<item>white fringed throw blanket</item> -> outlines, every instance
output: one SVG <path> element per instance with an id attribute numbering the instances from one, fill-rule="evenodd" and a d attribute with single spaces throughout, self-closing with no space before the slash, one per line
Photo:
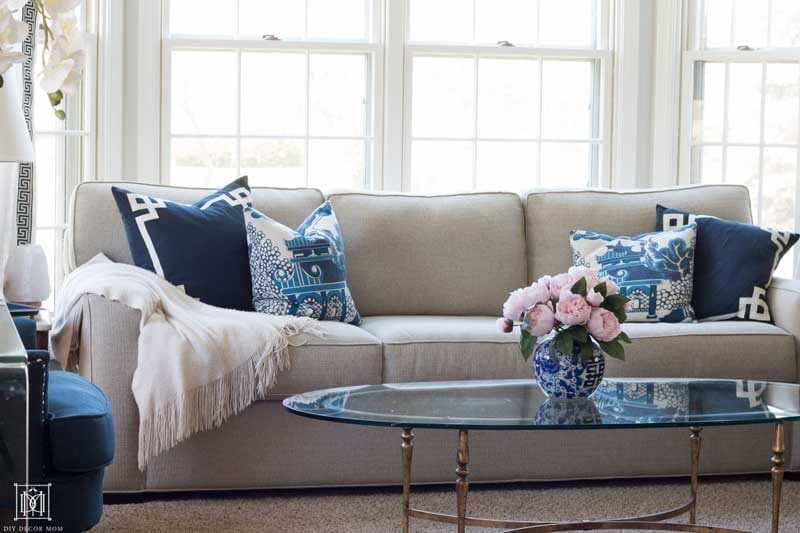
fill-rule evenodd
<path id="1" fill-rule="evenodd" d="M 81 299 L 85 294 L 99 295 L 141 311 L 137 366 L 133 377 L 132 390 L 139 412 L 138 466 L 143 471 L 150 459 L 196 433 L 217 427 L 255 401 L 264 398 L 275 382 L 277 373 L 289 366 L 288 347 L 305 342 L 304 333 L 321 336 L 315 321 L 307 318 L 270 316 L 265 314 L 222 309 L 201 303 L 153 273 L 130 265 L 112 263 L 107 260 L 94 260 L 71 273 L 66 279 L 56 308 L 52 334 L 54 353 L 65 368 L 76 368 L 82 310 Z"/>

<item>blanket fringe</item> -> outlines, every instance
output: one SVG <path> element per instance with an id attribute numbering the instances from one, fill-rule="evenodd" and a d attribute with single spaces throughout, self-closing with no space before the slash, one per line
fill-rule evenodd
<path id="1" fill-rule="evenodd" d="M 310 334 L 320 337 L 324 336 L 317 323 L 305 317 L 290 321 L 281 327 L 280 334 L 272 337 L 269 342 L 238 367 L 219 379 L 182 394 L 173 401 L 156 409 L 147 415 L 140 414 L 138 457 L 138 468 L 144 471 L 150 459 L 180 443 L 195 433 L 216 428 L 231 417 L 241 412 L 255 401 L 265 398 L 268 392 L 275 384 L 278 373 L 289 368 L 289 338 L 301 334 Z"/>

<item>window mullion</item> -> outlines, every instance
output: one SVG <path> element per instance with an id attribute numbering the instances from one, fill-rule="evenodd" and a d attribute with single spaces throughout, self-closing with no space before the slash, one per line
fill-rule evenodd
<path id="1" fill-rule="evenodd" d="M 759 133 L 759 153 L 758 166 L 757 197 L 757 216 L 756 223 L 760 225 L 763 218 L 763 195 L 764 163 L 765 121 L 766 93 L 766 79 L 767 63 L 761 63 L 761 87 L 760 110 Z"/>
<path id="2" fill-rule="evenodd" d="M 305 180 L 306 186 L 309 186 L 310 180 L 309 164 L 310 160 L 310 86 L 310 78 L 311 74 L 310 67 L 310 50 L 306 50 L 305 58 L 306 60 L 306 67 L 305 71 L 306 75 L 305 83 L 306 99 L 305 114 L 306 112 L 305 123 Z M 306 1 L 306 28 L 307 26 L 307 6 L 308 2 Z"/>
<path id="3" fill-rule="evenodd" d="M 727 183 L 728 179 L 727 170 L 728 146 L 728 127 L 729 129 L 728 118 L 729 114 L 730 72 L 729 63 L 725 61 L 724 74 L 724 85 L 723 108 L 722 142 L 722 151 L 721 170 L 723 183 Z"/>
<path id="4" fill-rule="evenodd" d="M 478 151 L 478 122 L 479 88 L 480 78 L 479 69 L 480 56 L 477 53 L 474 57 L 474 78 L 473 101 L 474 108 L 473 111 L 473 137 L 472 141 L 473 147 L 472 182 L 473 189 L 477 189 L 477 173 Z"/>
<path id="5" fill-rule="evenodd" d="M 543 57 L 538 57 L 538 100 L 537 105 L 538 131 L 537 135 L 538 139 L 537 146 L 537 165 L 536 180 L 537 186 L 542 186 L 542 180 L 541 172 L 542 166 L 542 125 L 543 121 L 542 117 L 543 107 Z"/>

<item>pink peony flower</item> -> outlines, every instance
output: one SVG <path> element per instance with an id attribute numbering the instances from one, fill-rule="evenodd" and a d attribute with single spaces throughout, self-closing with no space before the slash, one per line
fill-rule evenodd
<path id="1" fill-rule="evenodd" d="M 606 283 L 606 291 L 607 295 L 612 295 L 619 294 L 619 288 L 613 280 L 606 278 L 601 279 L 601 281 Z"/>
<path id="2" fill-rule="evenodd" d="M 595 291 L 594 287 L 590 287 L 587 292 L 586 300 L 594 307 L 599 307 L 602 303 L 604 299 L 603 295 L 600 293 Z"/>
<path id="3" fill-rule="evenodd" d="M 602 308 L 594 308 L 586 325 L 588 331 L 596 340 L 604 342 L 609 342 L 617 338 L 621 331 L 620 324 L 615 315 L 609 310 Z"/>
<path id="4" fill-rule="evenodd" d="M 496 322 L 497 329 L 503 333 L 512 333 L 514 325 L 513 321 L 506 318 L 499 318 Z"/>
<path id="5" fill-rule="evenodd" d="M 578 279 L 567 273 L 563 273 L 555 276 L 550 279 L 549 288 L 550 286 L 550 293 L 553 298 L 557 298 L 564 289 L 571 289 L 572 286 Z"/>
<path id="6" fill-rule="evenodd" d="M 526 300 L 523 295 L 523 289 L 518 289 L 511 292 L 503 306 L 503 318 L 513 321 L 519 321 L 527 308 L 526 305 Z"/>
<path id="7" fill-rule="evenodd" d="M 593 287 L 598 284 L 601 280 L 597 271 L 591 268 L 583 266 L 574 266 L 569 268 L 568 273 L 569 275 L 573 276 L 576 281 L 582 277 L 586 278 L 587 287 Z"/>
<path id="8" fill-rule="evenodd" d="M 550 297 L 550 292 L 548 287 L 534 282 L 528 287 L 522 288 L 522 295 L 526 305 L 526 309 L 530 309 L 537 304 L 549 301 Z"/>
<path id="9" fill-rule="evenodd" d="M 520 320 L 523 313 L 537 304 L 547 302 L 550 297 L 549 289 L 535 282 L 530 286 L 513 291 L 509 296 L 503 307 L 503 316 L 508 319 L 515 321 Z"/>
<path id="10" fill-rule="evenodd" d="M 553 329 L 555 322 L 555 315 L 550 304 L 538 304 L 529 310 L 527 317 L 528 327 L 527 329 L 530 334 L 537 337 L 545 335 Z"/>
<path id="11" fill-rule="evenodd" d="M 551 284 L 552 276 L 548 275 L 544 275 L 539 278 L 536 283 L 539 285 L 545 287 L 549 292 L 551 289 Z"/>
<path id="12" fill-rule="evenodd" d="M 568 293 L 565 289 L 562 293 L 556 308 L 555 318 L 566 326 L 585 324 L 589 319 L 592 308 L 585 298 L 577 294 Z"/>

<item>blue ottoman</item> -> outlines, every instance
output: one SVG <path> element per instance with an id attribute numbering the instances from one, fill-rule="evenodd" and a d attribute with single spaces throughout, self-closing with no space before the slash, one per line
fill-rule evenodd
<path id="1" fill-rule="evenodd" d="M 102 495 L 104 468 L 113 461 L 115 445 L 113 422 L 108 400 L 100 389 L 78 375 L 64 371 L 51 371 L 48 380 L 48 402 L 47 425 L 49 455 L 45 469 L 47 481 L 53 484 L 51 490 L 51 514 L 54 524 L 63 525 L 67 530 L 83 531 L 98 523 L 102 514 Z"/>

